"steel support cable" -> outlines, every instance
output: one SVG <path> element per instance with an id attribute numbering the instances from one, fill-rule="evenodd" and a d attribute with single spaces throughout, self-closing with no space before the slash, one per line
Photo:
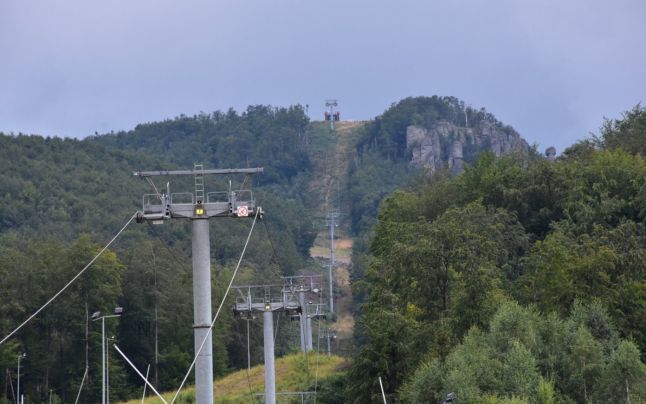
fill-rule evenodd
<path id="1" fill-rule="evenodd" d="M 139 376 L 145 383 L 145 385 L 148 385 L 151 389 L 164 404 L 167 404 L 167 401 L 163 397 L 154 387 L 148 380 L 137 368 L 132 362 L 121 350 L 116 344 L 112 345 L 123 358 Z"/>
<path id="2" fill-rule="evenodd" d="M 278 255 L 274 246 L 272 234 L 270 232 L 267 226 L 267 220 L 263 220 L 262 224 L 264 228 L 272 250 L 272 257 L 274 261 L 279 267 L 286 268 L 286 265 L 283 265 Z M 278 322 L 280 318 L 279 316 L 277 319 L 274 335 L 275 340 L 278 332 Z"/>
<path id="3" fill-rule="evenodd" d="M 51 298 L 30 316 L 22 323 L 0 341 L 0 346 L 5 342 L 25 325 L 31 321 L 34 318 L 51 303 L 71 285 L 98 259 L 119 236 L 135 218 L 138 212 L 135 212 L 122 228 L 118 232 L 99 252 L 83 269 L 79 272 L 61 289 Z"/>
<path id="4" fill-rule="evenodd" d="M 265 219 L 265 221 L 262 222 L 268 239 L 269 240 L 272 251 L 272 256 L 274 260 L 277 265 L 281 266 L 281 263 L 279 258 L 276 252 L 272 238 L 272 237 L 269 231 Z M 278 332 L 278 328 L 280 317 L 281 316 L 278 316 L 276 321 L 276 325 L 274 333 L 274 340 L 276 340 Z M 286 266 L 282 266 L 283 268 Z"/>
<path id="5" fill-rule="evenodd" d="M 173 404 L 179 395 L 190 374 L 194 367 L 199 355 L 201 352 L 209 336 L 219 315 L 228 295 L 245 254 L 248 245 L 256 223 L 258 216 L 258 211 L 257 211 L 241 254 L 228 286 L 208 330 L 203 339 L 186 374 L 182 381 L 171 402 Z"/>
<path id="6" fill-rule="evenodd" d="M 267 226 L 266 221 L 262 221 L 263 225 L 269 241 L 272 251 L 272 255 L 277 265 L 281 266 L 281 263 L 275 248 L 274 245 L 272 237 L 269 231 Z"/>
<path id="7" fill-rule="evenodd" d="M 164 240 L 155 229 L 155 225 L 151 224 L 148 220 L 147 222 L 149 228 L 153 234 L 160 242 L 169 253 L 173 260 L 177 263 L 179 267 L 184 267 L 186 264 L 186 262 L 179 259 L 173 250 L 168 246 L 167 241 Z M 186 260 L 187 258 L 190 262 L 190 257 L 185 257 Z"/>
<path id="8" fill-rule="evenodd" d="M 265 229 L 272 251 L 272 256 L 276 264 L 285 268 L 285 266 L 281 264 L 280 260 L 276 252 L 272 238 L 272 237 L 269 231 L 265 219 L 262 223 Z M 277 317 L 276 325 L 274 335 L 274 339 L 276 339 L 278 331 L 278 326 L 280 318 L 281 317 Z"/>

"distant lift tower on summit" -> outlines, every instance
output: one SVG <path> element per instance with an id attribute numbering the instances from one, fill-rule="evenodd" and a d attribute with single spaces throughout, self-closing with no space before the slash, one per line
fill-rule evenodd
<path id="1" fill-rule="evenodd" d="M 334 122 L 339 121 L 340 119 L 340 112 L 338 111 L 335 112 L 334 110 L 338 105 L 337 99 L 329 99 L 324 101 L 327 108 L 329 108 L 329 112 L 325 110 L 324 114 L 325 120 L 330 122 L 330 129 L 334 131 Z"/>
<path id="2" fill-rule="evenodd" d="M 220 192 L 205 192 L 204 176 L 209 174 L 224 175 L 243 174 L 247 176 L 262 172 L 263 168 L 225 169 L 204 169 L 201 164 L 195 164 L 193 170 L 135 172 L 134 175 L 145 178 L 151 185 L 155 193 L 143 195 L 143 210 L 137 217 L 137 222 L 142 223 L 148 221 L 154 224 L 160 224 L 169 219 L 184 218 L 192 221 L 192 251 L 194 318 L 194 339 L 195 355 L 199 354 L 195 363 L 196 404 L 213 404 L 213 371 L 212 336 L 209 331 L 212 320 L 211 303 L 211 276 L 209 219 L 217 217 L 246 218 L 261 217 L 263 212 L 261 207 L 257 206 L 251 190 L 231 190 Z M 194 176 L 195 192 L 170 193 L 170 183 L 167 184 L 165 193 L 160 193 L 150 177 L 160 176 L 179 176 Z"/>

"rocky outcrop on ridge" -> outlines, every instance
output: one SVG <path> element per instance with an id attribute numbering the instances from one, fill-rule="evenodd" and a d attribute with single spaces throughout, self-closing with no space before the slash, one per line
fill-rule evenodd
<path id="1" fill-rule="evenodd" d="M 454 173 L 463 172 L 465 160 L 470 163 L 479 152 L 489 150 L 497 156 L 513 151 L 519 151 L 525 154 L 529 149 L 529 145 L 519 134 L 509 127 L 504 127 L 494 122 L 482 120 L 474 127 L 461 127 L 447 121 L 439 121 L 429 128 L 416 125 L 408 126 L 406 132 L 406 149 L 412 152 L 411 165 L 425 168 L 432 172 L 438 169 L 447 168 Z"/>

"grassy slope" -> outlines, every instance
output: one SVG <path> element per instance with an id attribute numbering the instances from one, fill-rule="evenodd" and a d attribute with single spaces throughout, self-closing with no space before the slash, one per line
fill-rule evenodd
<path id="1" fill-rule="evenodd" d="M 308 134 L 310 142 L 309 146 L 310 156 L 315 167 L 316 175 L 312 176 L 312 181 L 309 188 L 311 193 L 317 197 L 312 202 L 311 208 L 316 208 L 320 212 L 324 212 L 329 208 L 333 209 L 344 208 L 342 198 L 339 192 L 344 188 L 347 174 L 348 166 L 353 159 L 355 152 L 354 146 L 358 139 L 359 132 L 365 122 L 343 122 L 336 122 L 336 131 L 330 131 L 327 122 L 312 122 Z"/>
<path id="2" fill-rule="evenodd" d="M 336 232 L 335 249 L 336 265 L 334 273 L 336 287 L 335 292 L 336 298 L 335 302 L 336 322 L 330 326 L 336 330 L 338 337 L 335 343 L 335 349 L 339 352 L 347 352 L 351 340 L 354 323 L 352 312 L 352 303 L 351 286 L 349 280 L 349 268 L 352 252 L 353 241 L 349 237 L 349 215 L 350 210 L 344 190 L 348 189 L 346 184 L 349 167 L 356 158 L 355 146 L 362 129 L 367 122 L 356 122 L 342 121 L 336 123 L 336 131 L 330 131 L 327 122 L 313 122 L 310 129 L 311 149 L 311 158 L 314 164 L 317 175 L 312 176 L 310 187 L 311 194 L 319 196 L 316 206 L 316 213 L 322 217 L 328 209 L 340 211 L 339 226 Z M 329 236 L 327 227 L 322 226 L 316 239 L 310 251 L 310 256 L 324 260 L 326 266 L 329 255 Z M 325 222 L 321 220 L 323 226 Z"/>
<path id="3" fill-rule="evenodd" d="M 346 365 L 346 359 L 336 356 L 329 356 L 312 354 L 305 356 L 299 353 L 276 359 L 276 393 L 284 392 L 305 391 L 314 385 L 317 374 L 317 360 L 318 362 L 318 380 L 320 381 L 344 369 Z M 216 392 L 215 403 L 224 403 L 251 402 L 250 395 L 264 392 L 264 365 L 259 365 L 251 368 L 248 378 L 246 370 L 240 370 L 216 381 L 215 392 Z M 194 386 L 189 386 L 183 390 L 176 403 L 193 403 L 194 391 Z M 157 397 L 149 395 L 145 402 L 153 404 L 161 402 Z M 170 402 L 174 392 L 163 393 L 165 399 Z M 141 399 L 127 401 L 127 404 L 135 404 L 141 402 Z M 255 396 L 255 402 L 260 402 L 260 398 Z"/>

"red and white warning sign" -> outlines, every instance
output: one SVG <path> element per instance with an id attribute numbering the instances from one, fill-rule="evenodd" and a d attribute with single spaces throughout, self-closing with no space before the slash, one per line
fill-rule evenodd
<path id="1" fill-rule="evenodd" d="M 237 216 L 240 217 L 248 217 L 249 215 L 249 211 L 248 206 L 238 206 L 237 209 Z"/>

